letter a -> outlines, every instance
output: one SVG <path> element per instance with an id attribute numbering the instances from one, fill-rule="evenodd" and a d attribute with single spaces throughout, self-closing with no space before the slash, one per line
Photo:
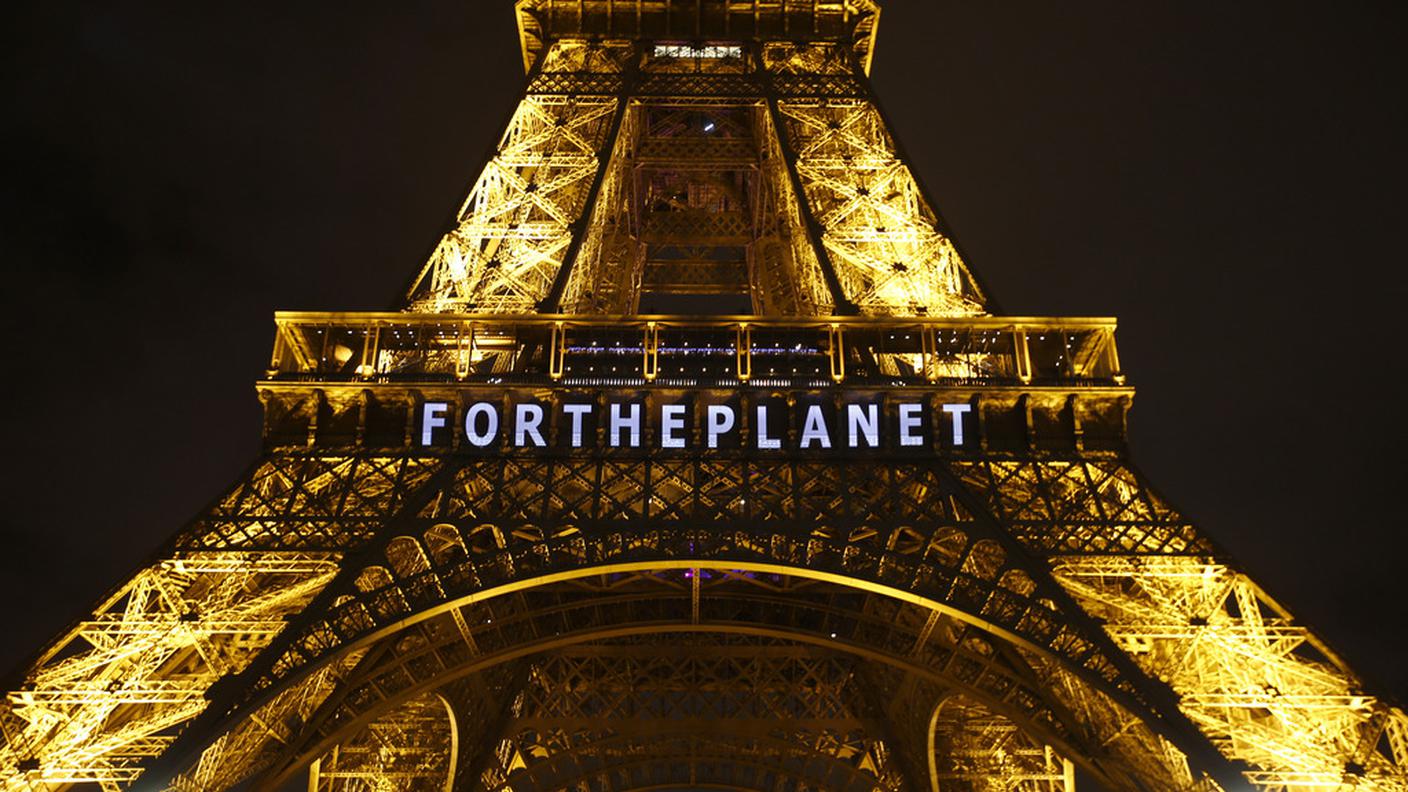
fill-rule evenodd
<path id="1" fill-rule="evenodd" d="M 800 440 L 800 448 L 808 448 L 814 442 L 819 442 L 821 447 L 827 449 L 831 448 L 831 441 L 828 428 L 827 429 L 820 405 L 813 404 L 808 407 Z"/>

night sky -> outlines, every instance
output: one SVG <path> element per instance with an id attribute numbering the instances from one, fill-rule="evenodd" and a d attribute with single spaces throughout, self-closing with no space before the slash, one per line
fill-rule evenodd
<path id="1" fill-rule="evenodd" d="M 1166 495 L 1224 545 L 1261 584 L 1344 653 L 1376 689 L 1408 699 L 1403 446 L 1408 423 L 1398 389 L 1404 316 L 1405 63 L 1393 3 L 1211 2 L 888 2 L 880 26 L 873 82 L 915 169 L 1004 313 L 1119 317 L 1122 363 L 1139 391 L 1132 417 L 1134 459 Z M 7 673 L 127 574 L 242 472 L 258 452 L 260 413 L 253 386 L 268 358 L 275 309 L 386 310 L 447 225 L 524 83 L 510 2 L 412 0 L 394 3 L 47 3 L 9 15 L 0 52 L 8 120 L 3 123 L 3 432 L 7 449 L 0 518 L 0 601 L 8 621 L 0 668 Z"/>

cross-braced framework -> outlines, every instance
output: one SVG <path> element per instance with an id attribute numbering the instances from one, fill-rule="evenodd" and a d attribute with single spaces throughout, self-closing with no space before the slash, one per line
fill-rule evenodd
<path id="1" fill-rule="evenodd" d="M 1050 746 L 1035 743 L 1015 724 L 977 703 L 958 695 L 941 703 L 934 713 L 931 729 L 933 749 L 929 751 L 931 776 L 935 786 L 979 790 L 1004 790 L 1017 788 L 1069 792 L 1074 788 L 1073 764 L 1056 754 Z"/>
<path id="2" fill-rule="evenodd" d="M 456 726 L 448 703 L 435 694 L 426 694 L 408 701 L 366 725 L 361 732 L 338 744 L 326 755 L 313 760 L 309 767 L 309 792 L 434 792 L 443 789 L 457 758 L 458 746 Z"/>
<path id="3" fill-rule="evenodd" d="M 941 233 L 909 169 L 896 154 L 877 109 L 867 100 L 817 100 L 789 99 L 778 103 L 788 137 L 796 150 L 797 172 L 823 233 L 822 239 L 847 298 L 867 314 L 957 315 L 982 313 L 983 299 L 951 241 Z"/>
<path id="4" fill-rule="evenodd" d="M 997 317 L 897 144 L 866 82 L 879 8 L 868 0 L 518 0 L 527 81 L 524 99 L 399 313 L 281 314 L 265 381 L 264 453 L 230 489 L 21 670 L 0 707 L 0 784 L 5 790 L 162 789 L 456 790 L 614 792 L 693 789 L 859 792 L 1072 791 L 1079 771 L 1104 788 L 1154 791 L 1408 789 L 1408 717 L 1241 572 L 1235 561 L 1154 491 L 1129 462 L 1124 421 L 1132 395 L 1119 362 L 1112 318 Z M 872 408 L 887 440 L 862 443 L 861 419 Z"/>
<path id="5" fill-rule="evenodd" d="M 573 238 L 573 231 L 586 205 L 589 186 L 599 167 L 597 151 L 605 142 L 618 103 L 615 99 L 528 97 L 520 105 L 495 157 L 488 163 L 461 211 L 459 225 L 442 239 L 427 267 L 425 291 L 416 295 L 416 304 L 430 310 L 476 309 L 494 313 L 529 312 L 545 296 Z"/>
<path id="6" fill-rule="evenodd" d="M 1194 557 L 1144 558 L 1111 556 L 1058 559 L 1054 574 L 1088 611 L 1104 619 L 1108 630 L 1147 672 L 1165 681 L 1180 693 L 1180 707 L 1225 751 L 1243 758 L 1254 768 L 1248 779 L 1265 789 L 1334 788 L 1357 782 L 1391 788 L 1403 784 L 1403 769 L 1408 758 L 1408 718 L 1361 688 L 1344 663 L 1246 577 L 1214 559 Z"/>
<path id="7" fill-rule="evenodd" d="M 750 639 L 716 641 L 700 635 L 682 635 L 670 645 L 619 641 L 573 647 L 548 655 L 536 665 L 481 781 L 486 789 L 561 789 L 587 782 L 596 788 L 636 788 L 636 783 L 620 784 L 622 776 L 689 785 L 754 787 L 761 779 L 774 778 L 793 788 L 870 790 L 899 788 L 902 782 L 890 765 L 884 745 L 863 726 L 866 705 L 850 682 L 853 672 L 846 658 L 804 647 Z"/>
<path id="8" fill-rule="evenodd" d="M 335 559 L 324 553 L 265 553 L 254 559 L 238 552 L 178 553 L 139 572 L 97 607 L 91 617 L 54 643 L 34 666 L 22 688 L 12 692 L 3 711 L 5 741 L 0 758 L 11 774 L 8 785 L 36 783 L 53 785 L 95 783 L 108 790 L 123 789 L 140 775 L 142 761 L 158 755 L 172 742 L 174 729 L 205 708 L 207 690 L 224 676 L 239 672 L 282 628 L 288 616 L 306 604 L 337 570 Z"/>
<path id="9" fill-rule="evenodd" d="M 997 656 L 963 613 L 977 614 L 983 623 L 1034 624 L 1012 598 L 1039 594 L 1044 565 L 1026 566 L 981 526 L 981 498 L 999 492 L 1003 528 L 1032 553 L 1049 555 L 1054 580 L 1107 625 L 1116 645 L 1155 677 L 1169 674 L 1150 658 L 1172 662 L 1183 709 L 1227 753 L 1249 761 L 1266 787 L 1295 788 L 1328 764 L 1363 774 L 1363 783 L 1390 789 L 1402 783 L 1403 715 L 1362 695 L 1345 695 L 1355 684 L 1347 670 L 1292 651 L 1310 635 L 1276 617 L 1254 630 L 1223 624 L 1252 611 L 1225 567 L 1211 565 L 1196 534 L 1117 460 L 1045 461 L 1014 459 L 969 463 L 965 489 L 955 489 L 939 468 L 800 464 L 773 469 L 735 460 L 581 461 L 473 463 L 448 477 L 429 475 L 436 465 L 391 457 L 356 460 L 291 455 L 271 457 L 189 529 L 172 558 L 226 559 L 223 566 L 157 568 L 323 573 L 307 585 L 268 592 L 301 605 L 317 587 L 346 625 L 306 623 L 307 651 L 337 655 L 294 679 L 291 650 L 258 668 L 271 683 L 251 682 L 267 693 L 204 753 L 195 774 L 234 782 L 266 767 L 272 747 L 327 734 L 307 750 L 287 754 L 294 767 L 321 756 L 405 691 L 438 690 L 456 673 L 476 673 L 472 658 L 521 656 L 520 642 L 670 623 L 736 628 L 749 622 L 790 625 L 785 635 L 874 647 L 866 652 L 939 659 L 949 670 L 930 677 L 1002 705 L 1025 734 L 1042 734 L 1058 756 L 1086 762 L 1097 753 L 1079 746 L 1103 731 L 1104 752 L 1121 743 L 1125 777 L 1176 778 L 1184 756 L 1163 740 L 1134 728 L 1141 720 L 1120 684 L 1091 686 L 1091 674 L 1118 674 L 1100 660 L 1083 673 L 1040 649 L 1064 644 L 1090 659 L 1090 634 L 1074 643 L 1051 632 L 1065 618 L 1052 612 L 1043 632 Z M 635 562 L 610 576 L 474 607 L 442 608 L 415 633 L 386 635 L 370 653 L 355 636 L 478 591 L 503 590 L 517 578 L 551 578 L 556 570 L 611 561 L 610 549 Z M 392 507 L 392 498 L 417 510 L 424 537 L 393 539 L 352 568 L 342 563 L 348 594 L 328 583 L 329 562 L 269 568 L 274 558 L 322 558 L 328 546 L 356 549 L 357 524 Z M 755 567 L 762 550 L 805 576 L 833 567 L 854 583 L 834 590 L 736 571 L 710 573 L 686 560 L 691 554 L 740 569 Z M 202 703 L 178 712 L 132 712 L 96 721 L 118 738 L 134 729 L 171 728 L 201 710 Z M 923 593 L 931 565 L 954 570 L 936 594 L 952 611 L 897 604 Z M 64 765 L 31 761 L 30 779 L 92 778 Z M 6 745 L 40 758 L 59 744 L 41 739 Z M 499 696 L 481 695 L 473 711 L 496 711 L 512 689 L 498 685 Z M 952 677 L 967 652 L 984 675 Z M 178 674 L 168 665 L 149 672 L 167 691 Z M 623 569 L 682 564 L 674 573 L 625 574 Z M 94 691 L 90 698 L 111 711 L 126 700 Z M 931 754 L 934 766 L 962 773 L 950 754 Z M 1092 555 L 1072 554 L 1076 536 L 1099 544 Z M 92 690 L 104 675 L 93 665 L 80 687 Z M 902 599 L 889 606 L 872 593 L 877 585 Z M 1152 648 L 1175 640 L 1199 642 L 1173 652 Z M 742 526 L 777 524 L 747 540 Z M 12 696 L 12 714 L 26 713 L 22 691 Z M 907 718 L 887 712 L 874 720 L 901 725 Z M 600 522 L 638 528 L 600 534 Z M 1249 656 L 1276 660 L 1273 669 L 1248 663 Z M 1260 710 L 1271 704 L 1282 722 L 1269 722 Z M 101 773 L 106 761 L 91 760 L 83 773 Z M 978 479 L 976 470 L 1000 471 L 1001 479 Z M 159 620 L 141 616 L 143 633 Z M 182 788 L 214 788 L 187 779 Z"/>
<path id="10" fill-rule="evenodd" d="M 746 313 L 804 315 L 842 308 L 877 315 L 971 315 L 981 313 L 986 300 L 898 151 L 849 48 L 838 43 L 652 44 L 610 39 L 603 41 L 562 40 L 546 47 L 506 134 L 469 194 L 456 228 L 445 235 L 411 290 L 411 303 L 417 310 L 522 313 L 563 305 L 578 313 L 635 312 L 648 292 L 738 293 L 749 299 Z"/>
<path id="11" fill-rule="evenodd" d="M 553 48 L 539 69 L 542 76 L 585 73 L 597 77 L 598 89 L 585 95 L 530 91 L 519 104 L 493 156 L 488 160 L 459 212 L 456 225 L 441 240 L 412 289 L 412 304 L 427 310 L 477 310 L 495 313 L 532 313 L 549 292 L 579 230 L 619 124 L 623 99 L 618 97 L 633 49 L 626 44 L 603 45 L 567 42 Z"/>

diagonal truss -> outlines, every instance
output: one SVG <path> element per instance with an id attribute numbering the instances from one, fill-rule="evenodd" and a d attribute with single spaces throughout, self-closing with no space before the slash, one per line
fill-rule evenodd
<path id="1" fill-rule="evenodd" d="M 767 772 L 782 775 L 811 788 L 893 790 L 902 783 L 889 765 L 885 747 L 866 732 L 847 660 L 808 649 L 746 640 L 717 642 L 704 637 L 681 636 L 673 648 L 622 642 L 582 646 L 548 655 L 536 664 L 495 755 L 503 760 L 484 771 L 484 789 L 560 789 L 564 778 L 601 779 L 604 788 L 622 788 L 612 779 L 623 772 L 652 772 L 651 765 L 672 764 L 668 772 L 686 783 L 703 784 L 742 780 L 731 774 Z"/>
<path id="2" fill-rule="evenodd" d="M 1219 552 L 1183 518 L 1149 489 L 1130 467 L 1115 460 L 992 461 L 961 467 L 965 476 L 1032 550 L 1048 557 L 1055 579 L 1107 630 L 1146 673 L 1169 684 L 1179 697 L 1179 706 L 1223 752 L 1248 764 L 1248 778 L 1261 789 L 1284 790 L 1362 785 L 1385 789 L 1408 789 L 1408 715 L 1369 694 L 1347 665 Z"/>
<path id="3" fill-rule="evenodd" d="M 163 752 L 187 721 L 207 709 L 209 689 L 245 668 L 336 574 L 342 555 L 367 539 L 380 519 L 395 509 L 405 490 L 424 480 L 429 468 L 403 458 L 295 455 L 265 459 L 186 530 L 180 548 L 171 548 L 108 595 L 83 620 L 49 646 L 28 668 L 24 684 L 10 693 L 0 712 L 4 741 L 0 746 L 0 769 L 10 790 L 89 781 L 110 790 L 122 789 L 140 775 L 143 763 Z"/>
<path id="4" fill-rule="evenodd" d="M 822 240 L 849 300 L 867 314 L 958 315 L 982 313 L 984 299 L 950 239 L 942 234 L 907 165 L 898 156 L 876 108 L 868 100 L 840 100 L 787 99 L 779 102 L 781 125 L 796 154 L 796 169 L 823 235 Z"/>
<path id="5" fill-rule="evenodd" d="M 492 313 L 530 313 L 546 297 L 576 235 L 619 118 L 620 99 L 614 96 L 565 96 L 529 93 L 519 104 L 495 152 L 484 167 L 457 216 L 456 226 L 441 239 L 408 295 L 409 304 L 430 311 L 476 310 Z M 626 56 L 619 47 L 577 45 L 558 47 L 542 66 L 544 74 L 589 69 L 619 78 Z"/>
<path id="6" fill-rule="evenodd" d="M 10 693 L 2 713 L 6 743 L 0 749 L 0 764 L 9 774 L 8 788 L 93 782 L 108 790 L 122 789 L 139 775 L 142 761 L 161 754 L 173 739 L 177 727 L 206 708 L 206 691 L 225 676 L 241 671 L 336 572 L 336 558 L 318 553 L 266 553 L 254 558 L 235 552 L 179 553 L 137 573 L 48 651 L 33 668 L 22 687 Z"/>

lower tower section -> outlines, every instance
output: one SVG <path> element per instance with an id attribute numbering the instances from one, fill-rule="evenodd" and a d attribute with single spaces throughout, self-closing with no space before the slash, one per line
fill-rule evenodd
<path id="1" fill-rule="evenodd" d="M 1344 782 L 1392 790 L 1403 784 L 1404 714 L 1362 690 L 1347 666 L 1265 595 L 1130 468 L 1121 441 L 1129 390 L 1120 382 L 1110 324 L 1024 320 L 997 331 L 980 320 L 767 321 L 520 319 L 282 315 L 278 356 L 265 384 L 267 454 L 145 568 L 41 656 L 7 700 L 3 759 L 13 788 L 278 788 L 297 777 L 325 790 L 394 779 L 395 788 L 722 786 L 901 789 L 976 787 L 1067 789 L 1079 774 L 1109 788 L 1307 788 Z M 472 368 L 475 353 L 516 355 L 518 373 Z M 314 347 L 361 349 L 360 355 L 305 369 Z M 644 376 L 671 363 L 695 381 Z"/>

